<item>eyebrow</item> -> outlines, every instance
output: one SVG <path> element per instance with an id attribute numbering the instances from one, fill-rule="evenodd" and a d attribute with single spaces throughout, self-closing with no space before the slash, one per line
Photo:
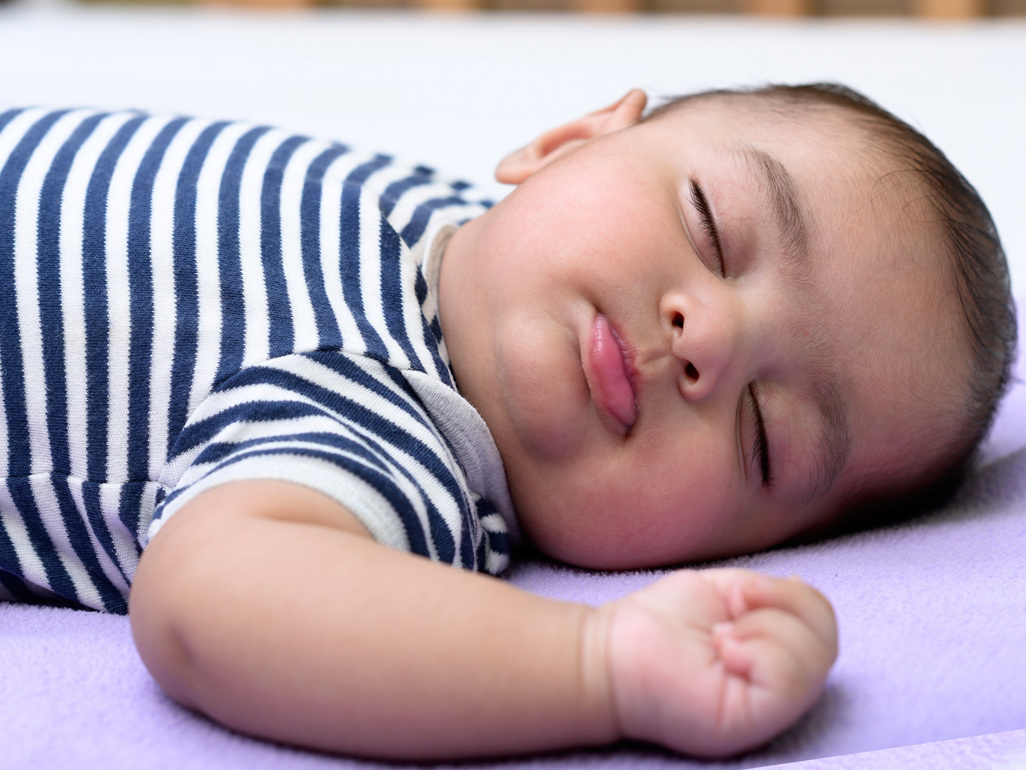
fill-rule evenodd
<path id="1" fill-rule="evenodd" d="M 825 341 L 812 340 L 812 346 L 818 350 L 812 363 L 811 391 L 820 419 L 820 428 L 815 466 L 811 472 L 809 488 L 804 500 L 805 505 L 826 495 L 844 470 L 852 451 L 852 438 L 847 398 L 839 376 L 827 362 Z M 783 163 L 764 151 L 750 147 L 742 147 L 739 156 L 752 173 L 771 205 L 789 277 L 799 287 L 805 287 L 811 266 L 808 230 L 802 207 L 798 204 L 797 187 L 792 176 Z"/>
<path id="2" fill-rule="evenodd" d="M 809 245 L 808 232 L 803 211 L 797 200 L 796 183 L 787 168 L 778 160 L 764 151 L 750 147 L 741 147 L 741 158 L 754 174 L 763 192 L 769 199 L 774 211 L 774 217 L 781 240 L 784 256 L 792 263 L 792 267 L 804 271 L 809 268 Z"/>

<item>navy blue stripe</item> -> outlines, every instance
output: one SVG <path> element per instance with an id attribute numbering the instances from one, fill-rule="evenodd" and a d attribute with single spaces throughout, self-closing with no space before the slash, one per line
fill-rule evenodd
<path id="1" fill-rule="evenodd" d="M 354 386 L 372 393 L 403 411 L 412 420 L 423 423 L 423 414 L 417 409 L 418 399 L 401 373 L 391 367 L 383 366 L 382 373 L 398 386 L 406 396 L 397 394 L 382 383 L 377 377 L 358 366 L 346 354 L 333 351 L 314 351 L 303 355 L 342 377 Z M 229 383 L 231 388 L 242 387 L 252 384 L 271 384 L 291 390 L 313 399 L 341 413 L 342 403 L 336 400 L 341 397 L 341 393 L 279 369 L 255 367 L 242 372 Z"/>
<path id="2" fill-rule="evenodd" d="M 224 442 L 216 441 L 206 445 L 197 458 L 195 465 L 216 465 L 230 459 L 235 455 L 242 455 L 257 449 L 263 454 L 277 454 L 288 455 L 302 449 L 302 444 L 318 444 L 325 448 L 317 451 L 337 450 L 335 454 L 330 455 L 334 464 L 346 467 L 351 461 L 350 457 L 343 457 L 342 453 L 359 458 L 365 464 L 373 467 L 382 472 L 387 472 L 392 459 L 389 455 L 374 451 L 372 446 L 361 442 L 352 436 L 337 432 L 319 431 L 309 431 L 272 437 L 259 437 L 236 442 Z M 294 402 L 280 402 L 271 406 L 271 411 L 276 412 L 280 418 L 292 418 L 315 415 L 324 416 L 324 412 L 309 407 L 299 410 Z M 274 419 L 261 408 L 258 420 L 248 420 L 249 424 Z"/>
<path id="3" fill-rule="evenodd" d="M 80 601 L 70 576 L 60 558 L 56 549 L 45 528 L 40 511 L 36 503 L 30 480 L 26 478 L 8 479 L 7 486 L 16 507 L 21 514 L 29 540 L 33 544 L 35 551 L 43 566 L 48 586 L 59 595 L 73 601 Z"/>
<path id="4" fill-rule="evenodd" d="M 24 573 L 18 555 L 11 538 L 6 528 L 3 516 L 0 514 L 0 577 L 5 573 L 10 573 L 14 575 L 20 575 Z"/>
<path id="5" fill-rule="evenodd" d="M 198 179 L 210 147 L 218 135 L 228 123 L 220 122 L 209 126 L 201 132 L 187 154 L 176 185 L 172 254 L 175 280 L 175 314 L 176 322 L 174 356 L 172 364 L 168 416 L 169 436 L 177 434 L 185 423 L 190 407 L 189 402 L 198 349 L 198 274 L 199 265 L 196 249 L 196 204 Z"/>
<path id="6" fill-rule="evenodd" d="M 98 480 L 106 478 L 108 451 L 108 414 L 109 392 L 108 363 L 109 335 L 109 314 L 107 286 L 106 221 L 107 201 L 111 179 L 120 156 L 131 138 L 145 119 L 142 115 L 127 121 L 116 133 L 98 159 L 88 184 L 84 209 L 83 248 L 83 269 L 87 390 L 87 402 L 90 406 L 87 417 L 87 477 Z"/>
<path id="7" fill-rule="evenodd" d="M 393 162 L 390 156 L 382 154 L 377 154 L 374 158 L 352 169 L 345 179 L 345 184 L 359 186 L 364 184 L 371 175 L 380 170 L 388 166 Z"/>
<path id="8" fill-rule="evenodd" d="M 16 601 L 24 603 L 39 602 L 39 597 L 30 591 L 25 581 L 16 575 L 5 572 L 0 569 L 0 583 L 6 590 Z"/>
<path id="9" fill-rule="evenodd" d="M 129 381 L 128 424 L 131 428 L 128 435 L 127 472 L 129 479 L 147 479 L 149 472 L 150 395 L 154 325 L 154 294 L 152 256 L 152 204 L 155 179 L 168 146 L 185 122 L 180 118 L 170 122 L 162 128 L 144 155 L 136 173 L 132 188 L 129 207 L 128 238 L 128 265 L 130 316 L 129 341 L 131 375 Z M 131 523 L 131 517 L 121 516 L 127 525 Z"/>
<path id="10" fill-rule="evenodd" d="M 138 535 L 140 514 L 143 496 L 146 492 L 146 481 L 136 481 L 123 482 L 120 486 L 120 493 L 118 501 L 118 517 L 127 530 L 132 533 L 132 545 L 136 547 L 137 554 L 141 553 L 141 549 L 138 544 Z"/>
<path id="11" fill-rule="evenodd" d="M 281 188 L 285 167 L 297 148 L 307 140 L 303 137 L 293 136 L 283 142 L 274 152 L 265 171 L 261 196 L 261 252 L 269 318 L 269 355 L 273 358 L 293 352 L 294 336 L 293 318 L 283 266 L 281 236 Z"/>
<path id="12" fill-rule="evenodd" d="M 379 245 L 381 272 L 380 287 L 384 319 L 390 335 L 399 345 L 409 360 L 411 369 L 426 371 L 425 366 L 411 343 L 405 323 L 404 305 L 405 293 L 402 258 L 403 245 L 394 230 L 383 217 L 379 229 Z"/>
<path id="13" fill-rule="evenodd" d="M 404 194 L 415 187 L 431 183 L 432 179 L 430 173 L 423 173 L 430 170 L 419 166 L 412 174 L 404 179 L 398 180 L 388 185 L 381 197 L 379 205 L 384 216 L 389 216 L 397 203 Z"/>
<path id="14" fill-rule="evenodd" d="M 105 611 L 120 614 L 127 614 L 127 603 L 119 588 L 110 581 L 101 566 L 84 520 L 74 500 L 67 478 L 56 478 L 53 482 L 53 487 L 70 542 L 75 553 L 84 566 L 92 584 L 96 588 Z"/>
<path id="15" fill-rule="evenodd" d="M 24 365 L 18 314 L 18 308 L 14 266 L 16 197 L 24 170 L 39 143 L 57 120 L 67 112 L 50 113 L 34 123 L 14 149 L 0 172 L 0 331 L 0 369 L 3 373 L 2 382 L 8 446 L 7 475 L 17 477 L 30 475 L 32 466 L 24 376 Z"/>
<path id="16" fill-rule="evenodd" d="M 456 390 L 456 386 L 451 371 L 441 355 L 440 344 L 443 338 L 442 331 L 437 315 L 428 323 L 425 316 L 423 319 L 425 340 L 434 340 L 435 344 L 429 346 L 436 376 L 446 385 Z M 422 274 L 418 272 L 418 278 L 422 280 Z"/>
<path id="17" fill-rule="evenodd" d="M 103 550 L 122 575 L 128 580 L 128 576 L 115 546 L 114 539 L 104 517 L 104 507 L 100 497 L 100 490 L 101 484 L 93 482 L 82 483 L 83 506 L 89 525 Z"/>
<path id="18" fill-rule="evenodd" d="M 18 116 L 26 111 L 24 108 L 17 108 L 8 110 L 0 114 L 0 133 L 4 130 L 8 124 Z"/>
<path id="19" fill-rule="evenodd" d="M 290 400 L 281 400 L 271 401 L 263 400 L 259 402 L 250 402 L 234 405 L 223 410 L 214 415 L 192 423 L 179 435 L 179 439 L 174 448 L 174 456 L 179 457 L 213 441 L 219 432 L 228 427 L 238 423 L 249 422 L 253 423 L 292 420 L 313 416 L 325 416 L 324 410 L 316 405 Z M 292 434 L 286 433 L 273 439 L 288 440 Z"/>
<path id="20" fill-rule="evenodd" d="M 449 206 L 467 205 L 467 201 L 456 195 L 450 197 L 434 199 L 424 202 L 418 206 L 410 220 L 400 234 L 403 241 L 412 246 L 422 237 L 432 214 L 439 209 Z"/>
<path id="21" fill-rule="evenodd" d="M 342 187 L 340 219 L 340 271 L 342 275 L 343 295 L 345 303 L 352 313 L 369 355 L 382 359 L 387 359 L 387 350 L 380 336 L 367 319 L 361 288 L 362 261 L 360 231 L 360 199 L 362 192 L 361 184 L 374 172 L 388 165 L 389 158 L 380 155 L 352 170 Z"/>
<path id="22" fill-rule="evenodd" d="M 71 166 L 79 149 L 106 115 L 98 114 L 89 117 L 78 126 L 58 152 L 45 178 L 40 194 L 37 239 L 40 320 L 47 395 L 47 425 L 50 442 L 52 467 L 59 474 L 71 474 L 71 467 L 68 428 L 67 387 L 65 365 L 65 345 L 61 275 L 61 256 L 60 247 L 63 192 Z"/>
<path id="23" fill-rule="evenodd" d="M 383 453 L 388 453 L 377 440 L 403 449 L 414 456 L 433 475 L 452 498 L 463 503 L 462 489 L 450 470 L 440 459 L 431 448 L 399 426 L 341 393 L 282 370 L 256 367 L 244 371 L 230 381 L 232 388 L 255 384 L 269 384 L 303 395 L 339 415 L 344 415 L 347 423 L 372 434 L 364 437 Z M 363 370 L 344 355 L 329 351 L 309 353 L 307 357 L 340 374 L 356 387 L 374 392 L 403 410 L 410 419 L 425 425 L 425 416 L 407 401 L 388 389 L 377 379 Z M 215 414 L 203 428 L 209 440 L 226 422 Z M 187 440 L 183 437 L 180 452 L 199 445 L 202 441 L 192 437 Z M 250 407 L 251 413 L 256 413 L 255 407 Z"/>
<path id="24" fill-rule="evenodd" d="M 347 151 L 345 147 L 337 145 L 326 150 L 314 160 L 307 172 L 302 194 L 300 214 L 301 218 L 301 249 L 304 275 L 314 311 L 320 347 L 340 347 L 343 341 L 339 325 L 328 299 L 322 265 L 321 222 L 321 207 L 323 191 L 323 178 L 328 166 Z"/>
<path id="25" fill-rule="evenodd" d="M 468 565 L 484 564 L 485 558 L 479 558 L 478 548 L 482 540 L 481 536 L 481 526 L 476 517 L 476 511 L 466 507 L 460 511 L 461 515 L 460 538 L 459 547 L 461 564 Z"/>
<path id="26" fill-rule="evenodd" d="M 222 320 L 220 354 L 220 361 L 215 377 L 215 385 L 237 371 L 242 365 L 245 346 L 246 323 L 240 248 L 240 198 L 241 180 L 247 160 L 254 145 L 269 129 L 265 127 L 257 127 L 249 130 L 237 141 L 230 154 L 222 175 L 219 193 L 218 228 L 218 253 Z M 169 453 L 174 436 L 170 433 L 168 448 Z"/>
<path id="27" fill-rule="evenodd" d="M 504 556 L 510 556 L 512 543 L 508 532 L 504 531 L 496 531 L 489 529 L 483 529 L 484 538 L 483 536 L 478 544 L 477 564 L 483 568 L 487 561 L 487 554 L 491 552 L 497 555 Z"/>
<path id="28" fill-rule="evenodd" d="M 280 370 L 255 367 L 244 371 L 231 380 L 231 388 L 267 383 L 303 395 L 339 415 L 345 415 L 345 425 L 356 430 L 369 447 L 384 456 L 392 456 L 391 447 L 397 447 L 417 458 L 452 499 L 461 507 L 468 505 L 461 488 L 451 471 L 430 447 L 404 429 L 342 394 Z M 183 432 L 175 449 L 176 454 L 185 453 L 211 440 L 224 427 L 238 422 L 286 419 L 308 414 L 316 414 L 309 405 L 285 401 L 272 410 L 268 402 L 250 403 L 234 406 L 190 426 Z M 324 363 L 334 358 L 334 369 L 342 372 L 354 384 L 382 394 L 392 402 L 401 405 L 410 417 L 423 424 L 425 418 L 346 358 L 332 353 L 315 353 L 308 356 Z M 452 537 L 444 521 L 430 502 L 426 501 L 429 507 L 429 520 L 436 535 L 439 553 L 454 554 Z M 420 487 L 407 469 L 400 465 L 396 467 L 414 486 Z M 272 440 L 288 440 L 287 434 Z"/>
<path id="29" fill-rule="evenodd" d="M 420 520 L 413 508 L 411 501 L 397 486 L 392 474 L 358 463 L 346 463 L 343 467 L 348 471 L 370 485 L 389 502 L 403 526 L 412 552 L 424 556 L 430 556 L 426 537 Z M 293 447 L 286 453 L 290 456 L 311 457 L 338 465 L 339 457 L 335 453 L 313 449 Z M 273 456 L 284 453 L 272 449 L 265 451 L 251 451 L 235 455 L 219 465 L 218 470 L 257 456 Z M 449 537 L 435 542 L 436 552 L 441 559 L 451 562 L 455 551 L 450 533 Z M 429 508 L 428 515 L 432 532 L 436 530 L 434 519 L 438 518 L 437 511 Z M 171 504 L 178 493 L 170 495 L 165 505 Z M 361 448 L 354 442 L 352 452 Z M 425 504 L 430 505 L 430 501 L 424 497 Z M 448 531 L 442 521 L 442 528 Z"/>
<path id="30" fill-rule="evenodd" d="M 441 354 L 442 331 L 436 314 L 432 320 L 428 322 L 424 309 L 428 294 L 428 286 L 423 271 L 418 270 L 415 277 L 414 290 L 418 306 L 421 310 L 421 333 L 425 342 L 435 342 L 427 345 L 430 353 L 435 375 L 446 385 L 455 389 L 455 385 L 450 371 Z"/>

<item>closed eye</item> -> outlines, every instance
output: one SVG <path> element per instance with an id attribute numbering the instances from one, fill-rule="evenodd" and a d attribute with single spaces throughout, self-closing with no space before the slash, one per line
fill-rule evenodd
<path id="1" fill-rule="evenodd" d="M 765 423 L 760 406 L 755 394 L 754 387 L 750 384 L 748 403 L 756 426 L 756 430 L 750 457 L 752 463 L 759 462 L 762 478 L 762 483 L 765 488 L 772 488 L 776 481 L 770 461 L 770 450 Z"/>
<path id="2" fill-rule="evenodd" d="M 699 215 L 699 227 L 712 248 L 719 274 L 725 277 L 725 268 L 719 233 L 707 199 L 702 189 L 694 179 L 690 181 L 690 195 L 691 201 Z"/>

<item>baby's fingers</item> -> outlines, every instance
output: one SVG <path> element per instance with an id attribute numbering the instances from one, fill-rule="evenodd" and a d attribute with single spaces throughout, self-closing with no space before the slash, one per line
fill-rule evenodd
<path id="1" fill-rule="evenodd" d="M 810 628 L 829 652 L 831 662 L 836 658 L 838 640 L 836 618 L 829 601 L 818 591 L 796 577 L 784 579 L 753 573 L 739 573 L 725 570 L 706 573 L 720 586 L 727 599 L 730 616 L 736 620 L 755 610 L 767 608 L 774 608 L 794 616 Z"/>
<path id="2" fill-rule="evenodd" d="M 790 612 L 767 608 L 752 611 L 735 621 L 715 625 L 713 632 L 714 646 L 726 677 L 719 710 L 720 730 L 728 734 L 746 733 L 754 746 L 790 725 L 809 707 L 821 691 L 833 659 L 832 653 L 806 623 Z"/>
<path id="3" fill-rule="evenodd" d="M 819 689 L 836 656 L 836 647 L 828 646 L 810 626 L 794 614 L 774 608 L 765 608 L 752 611 L 732 622 L 717 625 L 714 629 L 714 642 L 720 657 L 729 673 L 744 678 L 757 688 L 761 687 L 791 699 L 804 700 L 803 695 L 813 696 Z"/>

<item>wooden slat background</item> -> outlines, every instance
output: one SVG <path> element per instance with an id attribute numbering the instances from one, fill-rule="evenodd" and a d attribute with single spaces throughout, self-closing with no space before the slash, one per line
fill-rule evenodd
<path id="1" fill-rule="evenodd" d="M 697 14 L 730 14 L 749 13 L 790 16 L 864 17 L 881 16 L 889 17 L 916 16 L 931 18 L 964 18 L 1026 15 L 1026 0 L 196 0 L 200 2 L 225 3 L 306 3 L 322 5 L 350 5 L 364 7 L 402 7 L 409 6 L 447 10 L 551 11 L 688 13 Z"/>
<path id="2" fill-rule="evenodd" d="M 150 4 L 162 3 L 260 7 L 305 7 L 314 6 L 378 8 L 408 7 L 444 11 L 498 11 L 616 13 L 725 14 L 755 14 L 775 16 L 862 17 L 916 17 L 940 19 L 966 19 L 984 17 L 1026 16 L 1026 0 L 127 0 L 131 2 Z M 106 0 L 84 0 L 91 3 Z"/>

